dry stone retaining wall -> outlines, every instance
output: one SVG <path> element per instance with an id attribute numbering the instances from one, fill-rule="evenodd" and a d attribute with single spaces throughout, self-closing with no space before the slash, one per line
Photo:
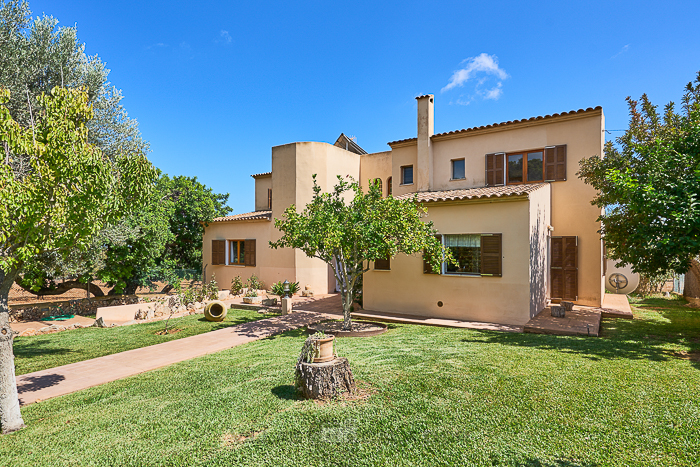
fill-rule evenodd
<path id="1" fill-rule="evenodd" d="M 129 295 L 125 296 L 116 296 L 77 300 L 36 304 L 28 304 L 10 305 L 10 322 L 39 320 L 46 316 L 66 314 L 83 315 L 81 316 L 95 314 L 98 307 L 103 307 L 142 303 L 143 299 L 134 295 Z"/>

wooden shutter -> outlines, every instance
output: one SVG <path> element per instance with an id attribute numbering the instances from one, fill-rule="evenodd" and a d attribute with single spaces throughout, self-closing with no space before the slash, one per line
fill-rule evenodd
<path id="1" fill-rule="evenodd" d="M 391 270 L 390 265 L 391 261 L 390 257 L 385 258 L 387 259 L 379 259 L 374 261 L 374 269 L 377 270 Z"/>
<path id="2" fill-rule="evenodd" d="M 567 145 L 561 145 L 557 146 L 545 147 L 545 181 L 565 181 L 566 177 Z"/>
<path id="3" fill-rule="evenodd" d="M 272 210 L 272 188 L 268 189 L 268 210 Z"/>
<path id="4" fill-rule="evenodd" d="M 499 186 L 505 184 L 505 174 L 504 165 L 505 153 L 492 153 L 486 155 L 486 186 Z"/>
<path id="5" fill-rule="evenodd" d="M 246 239 L 244 245 L 244 262 L 245 266 L 256 266 L 256 239 Z"/>
<path id="6" fill-rule="evenodd" d="M 212 240 L 212 265 L 221 265 L 225 264 L 225 250 L 226 240 Z"/>
<path id="7" fill-rule="evenodd" d="M 481 276 L 502 276 L 502 234 L 499 233 L 495 234 L 481 234 Z"/>
<path id="8" fill-rule="evenodd" d="M 437 273 L 433 271 L 432 267 L 431 267 L 427 256 L 424 251 L 423 266 L 423 273 L 426 274 L 441 274 L 441 269 Z M 436 240 L 438 240 L 441 244 L 442 242 L 442 235 L 438 234 L 439 235 L 435 235 Z"/>
<path id="9" fill-rule="evenodd" d="M 577 301 L 578 286 L 577 277 L 577 259 L 578 257 L 577 236 L 568 236 L 564 237 L 551 237 L 551 264 L 550 268 L 551 286 L 551 296 L 552 300 L 564 300 Z"/>

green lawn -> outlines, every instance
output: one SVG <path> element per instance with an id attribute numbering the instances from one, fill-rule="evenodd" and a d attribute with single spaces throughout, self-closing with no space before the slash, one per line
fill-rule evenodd
<path id="1" fill-rule="evenodd" d="M 700 312 L 665 299 L 635 303 L 636 320 L 603 320 L 603 338 L 502 333 L 391 324 L 389 332 L 377 337 L 340 339 L 338 353 L 349 358 L 356 378 L 370 395 L 364 400 L 323 403 L 295 400 L 292 385 L 293 367 L 306 334 L 298 330 L 24 408 L 28 428 L 0 439 L 2 465 L 160 465 L 375 466 L 454 465 L 553 467 L 642 465 L 647 466 L 698 465 L 700 457 L 700 363 L 679 356 L 700 350 Z"/>
<path id="2" fill-rule="evenodd" d="M 268 317 L 273 315 L 264 315 L 253 310 L 229 309 L 226 319 L 221 322 L 210 322 L 205 320 L 202 314 L 191 315 L 170 320 L 169 329 L 179 329 L 180 331 L 165 335 L 156 335 L 158 331 L 164 330 L 166 322 L 162 321 L 112 328 L 84 328 L 50 334 L 15 338 L 14 348 L 16 371 L 19 375 L 133 349 L 191 336 Z"/>

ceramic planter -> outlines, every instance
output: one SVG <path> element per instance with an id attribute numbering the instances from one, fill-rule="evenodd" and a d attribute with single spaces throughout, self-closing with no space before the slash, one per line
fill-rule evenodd
<path id="1" fill-rule="evenodd" d="M 313 363 L 319 363 L 326 362 L 334 359 L 333 346 L 334 336 L 331 335 L 325 338 L 315 340 L 314 345 L 314 354 Z"/>

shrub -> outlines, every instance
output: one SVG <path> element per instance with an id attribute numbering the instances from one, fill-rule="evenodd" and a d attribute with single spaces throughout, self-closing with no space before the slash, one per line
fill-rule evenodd
<path id="1" fill-rule="evenodd" d="M 233 295 L 240 295 L 242 292 L 244 287 L 243 282 L 240 276 L 237 276 L 231 280 L 230 293 Z"/>
<path id="2" fill-rule="evenodd" d="M 285 295 L 283 282 L 280 281 L 274 284 L 273 284 L 271 288 L 273 295 L 278 295 L 276 296 L 282 297 Z M 293 282 L 289 284 L 290 295 L 297 293 L 300 289 L 299 282 Z"/>
<path id="3" fill-rule="evenodd" d="M 264 286 L 261 280 L 254 274 L 248 279 L 248 285 L 247 285 L 249 289 L 260 290 L 264 290 Z"/>

